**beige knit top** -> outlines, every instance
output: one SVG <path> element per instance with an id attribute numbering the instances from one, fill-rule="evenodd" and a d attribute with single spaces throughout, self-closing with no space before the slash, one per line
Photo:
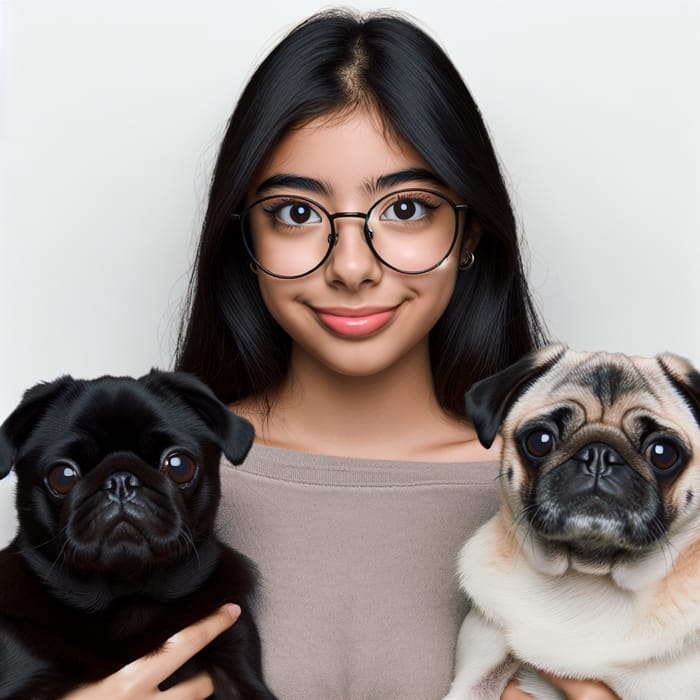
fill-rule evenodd
<path id="1" fill-rule="evenodd" d="M 255 444 L 244 464 L 236 468 L 224 460 L 222 464 L 223 499 L 219 517 L 222 538 L 257 562 L 264 579 L 256 610 L 263 646 L 264 671 L 271 689 L 283 700 L 436 700 L 445 694 L 452 679 L 455 641 L 466 608 L 455 577 L 456 558 L 462 542 L 497 509 L 497 463 L 437 464 L 362 460 L 314 455 Z"/>

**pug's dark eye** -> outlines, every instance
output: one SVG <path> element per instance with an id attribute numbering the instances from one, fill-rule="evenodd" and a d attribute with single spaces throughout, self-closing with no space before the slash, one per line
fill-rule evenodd
<path id="1" fill-rule="evenodd" d="M 68 494 L 78 482 L 80 478 L 80 474 L 77 465 L 67 461 L 60 462 L 51 468 L 46 478 L 47 483 L 50 489 L 57 495 L 62 496 Z"/>
<path id="2" fill-rule="evenodd" d="M 161 470 L 173 481 L 180 486 L 188 483 L 195 477 L 197 470 L 197 465 L 194 459 L 188 454 L 181 450 L 175 450 L 166 454 L 161 461 Z"/>
<path id="3" fill-rule="evenodd" d="M 554 449 L 555 443 L 553 433 L 549 430 L 538 428 L 527 433 L 524 437 L 522 444 L 525 451 L 528 456 L 538 459 L 542 458 L 549 454 Z"/>
<path id="4" fill-rule="evenodd" d="M 679 464 L 682 458 L 682 454 L 678 448 L 672 441 L 659 439 L 651 443 L 647 449 L 647 458 L 652 467 L 661 471 L 667 471 L 672 469 Z"/>

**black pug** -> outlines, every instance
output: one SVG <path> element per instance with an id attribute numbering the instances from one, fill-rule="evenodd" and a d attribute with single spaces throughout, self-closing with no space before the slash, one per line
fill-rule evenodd
<path id="1" fill-rule="evenodd" d="M 139 379 L 108 376 L 93 380 L 76 380 L 69 376 L 32 387 L 0 428 L 0 477 L 6 477 L 13 465 L 17 475 L 16 499 L 19 527 L 15 540 L 0 553 L 0 699 L 22 700 L 57 699 L 81 684 L 103 678 L 133 660 L 159 648 L 168 637 L 227 602 L 238 603 L 243 611 L 238 621 L 164 683 L 162 690 L 205 669 L 214 679 L 216 699 L 275 699 L 263 681 L 259 635 L 250 608 L 258 574 L 249 559 L 218 541 L 213 526 L 220 496 L 219 465 L 221 451 L 236 465 L 243 461 L 255 437 L 252 425 L 229 411 L 202 382 L 187 374 L 154 371 Z"/>

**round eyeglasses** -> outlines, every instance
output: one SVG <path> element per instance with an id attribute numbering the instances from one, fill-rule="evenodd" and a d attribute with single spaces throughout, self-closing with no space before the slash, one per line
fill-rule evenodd
<path id="1" fill-rule="evenodd" d="M 240 214 L 234 214 L 232 218 L 239 221 L 246 249 L 258 268 L 275 277 L 289 279 L 301 277 L 315 271 L 326 261 L 338 240 L 335 219 L 351 217 L 364 219 L 364 238 L 377 259 L 391 269 L 406 274 L 421 274 L 435 269 L 449 256 L 457 240 L 459 228 L 459 211 L 467 211 L 468 204 L 456 204 L 439 192 L 427 189 L 403 189 L 385 195 L 372 205 L 367 212 L 339 212 L 331 214 L 319 203 L 303 196 L 282 194 L 265 197 L 253 203 Z"/>

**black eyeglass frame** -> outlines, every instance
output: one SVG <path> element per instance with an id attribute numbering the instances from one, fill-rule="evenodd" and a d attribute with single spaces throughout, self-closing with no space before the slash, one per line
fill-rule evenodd
<path id="1" fill-rule="evenodd" d="M 231 220 L 238 221 L 246 250 L 253 263 L 261 270 L 270 276 L 282 279 L 297 279 L 310 274 L 322 267 L 329 257 L 338 240 L 338 236 L 334 223 L 337 218 L 359 218 L 364 219 L 363 233 L 366 243 L 377 260 L 387 267 L 402 274 L 413 275 L 424 274 L 437 268 L 447 259 L 453 250 L 459 234 L 459 211 L 468 211 L 469 205 L 465 203 L 457 204 L 441 192 L 426 188 L 405 188 L 387 193 L 375 202 L 366 213 L 360 212 L 338 212 L 331 214 L 322 204 L 305 196 L 280 194 L 272 195 L 258 199 L 240 213 L 231 214 Z M 392 265 L 382 258 L 375 249 L 372 243 L 373 233 L 369 226 L 370 216 L 382 202 L 391 197 L 410 192 L 424 192 L 439 197 L 451 206 L 455 215 L 455 228 L 450 245 L 447 251 L 438 262 L 424 269 L 417 271 L 404 271 Z M 246 216 L 250 210 L 264 202 L 285 197 L 310 204 L 319 209 L 325 214 L 330 223 L 331 229 L 328 235 L 328 250 L 319 263 L 304 273 L 293 275 L 282 275 L 271 271 L 258 262 L 249 243 L 244 224 Z"/>

